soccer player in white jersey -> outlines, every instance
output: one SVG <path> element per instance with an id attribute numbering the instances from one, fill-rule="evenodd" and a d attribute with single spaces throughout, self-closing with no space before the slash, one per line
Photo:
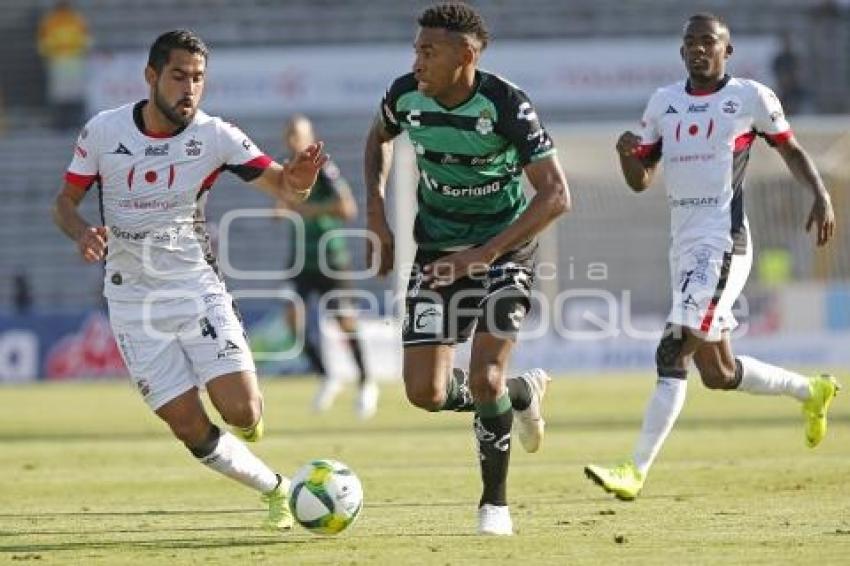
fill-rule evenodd
<path id="1" fill-rule="evenodd" d="M 660 161 L 664 163 L 665 181 L 671 212 L 671 239 L 670 262 L 673 303 L 656 355 L 658 382 L 646 411 L 633 459 L 613 468 L 590 465 L 585 468 L 586 476 L 624 501 L 634 499 L 643 487 L 646 475 L 682 408 L 686 393 L 688 364 L 693 360 L 705 385 L 710 389 L 733 390 L 762 395 L 785 395 L 802 402 L 807 446 L 819 445 L 826 432 L 826 412 L 839 386 L 831 375 L 808 378 L 744 355 L 734 356 L 729 333 L 737 325 L 730 309 L 745 284 L 753 259 L 747 219 L 743 209 L 743 177 L 749 149 L 756 137 L 762 137 L 780 154 L 793 176 L 812 191 L 814 200 L 805 229 L 815 228 L 817 246 L 826 245 L 833 235 L 835 220 L 830 198 L 809 156 L 796 140 L 784 116 L 780 102 L 769 88 L 754 81 L 731 77 L 725 73 L 726 62 L 733 50 L 727 25 L 713 14 L 700 13 L 690 18 L 685 27 L 681 52 L 689 79 L 658 89 L 648 103 L 639 134 L 623 132 L 616 145 L 626 183 L 637 193 L 649 188 Z"/>
<path id="2" fill-rule="evenodd" d="M 144 76 L 149 86 L 149 99 L 99 113 L 82 129 L 54 211 L 55 221 L 89 263 L 106 259 L 105 295 L 108 300 L 111 325 L 130 375 L 145 401 L 202 464 L 261 493 L 269 507 L 266 528 L 291 528 L 292 522 L 285 499 L 289 481 L 256 457 L 241 440 L 258 441 L 263 432 L 263 403 L 251 355 L 238 314 L 218 272 L 206 232 L 203 209 L 207 194 L 220 172 L 230 170 L 274 198 L 306 197 L 326 159 L 320 143 L 313 144 L 282 166 L 265 155 L 237 128 L 198 109 L 203 92 L 208 50 L 200 38 L 189 31 L 179 30 L 162 34 L 151 46 Z M 103 224 L 93 226 L 78 213 L 78 205 L 93 185 L 98 186 Z M 204 386 L 214 407 L 236 434 L 221 430 L 210 421 L 198 394 Z"/>

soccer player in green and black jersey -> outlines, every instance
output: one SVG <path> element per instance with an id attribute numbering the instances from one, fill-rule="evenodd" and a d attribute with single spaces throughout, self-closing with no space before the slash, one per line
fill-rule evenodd
<path id="1" fill-rule="evenodd" d="M 322 168 L 307 200 L 300 202 L 279 202 L 277 207 L 289 210 L 299 215 L 303 223 L 303 241 L 295 241 L 297 232 L 293 229 L 293 256 L 290 266 L 295 262 L 295 251 L 300 245 L 303 250 L 303 268 L 292 279 L 296 292 L 307 304 L 318 298 L 320 311 L 326 310 L 331 313 L 346 336 L 349 347 L 359 372 L 358 391 L 355 406 L 358 416 L 363 419 L 371 418 L 376 411 L 379 392 L 365 365 L 362 347 L 358 338 L 357 321 L 353 313 L 350 294 L 346 296 L 351 287 L 351 280 L 340 275 L 351 268 L 350 256 L 346 239 L 339 231 L 357 215 L 357 206 L 349 185 L 334 163 L 328 160 Z M 314 409 L 321 412 L 328 409 L 343 386 L 340 379 L 326 371 L 319 344 L 310 339 L 303 311 L 287 301 L 283 314 L 290 330 L 304 336 L 304 350 L 313 368 L 323 379 L 314 401 Z M 316 141 L 312 123 L 306 116 L 298 114 L 290 118 L 284 130 L 283 142 L 292 156 Z"/>
<path id="2" fill-rule="evenodd" d="M 418 249 L 408 285 L 403 333 L 405 386 L 409 402 L 428 411 L 464 410 L 475 411 L 474 428 L 478 442 L 483 488 L 478 514 L 478 533 L 508 536 L 514 532 L 505 494 L 513 417 L 516 412 L 520 441 L 528 452 L 538 450 L 543 434 L 541 403 L 548 377 L 540 368 L 508 380 L 505 373 L 517 333 L 530 305 L 537 235 L 570 207 L 568 188 L 552 142 L 528 97 L 517 87 L 498 76 L 478 69 L 479 58 L 488 41 L 488 32 L 476 11 L 466 4 L 445 3 L 424 10 L 418 21 L 413 72 L 392 82 L 366 142 L 365 171 L 368 200 L 367 223 L 380 242 L 380 249 L 370 251 L 370 261 L 377 262 L 381 276 L 393 269 L 394 241 L 384 213 L 385 187 L 392 155 L 392 139 L 406 130 L 416 151 L 420 178 L 417 190 L 418 212 L 414 228 Z M 451 367 L 455 345 L 474 336 L 469 371 Z M 536 193 L 529 202 L 520 185 L 523 170 Z"/>

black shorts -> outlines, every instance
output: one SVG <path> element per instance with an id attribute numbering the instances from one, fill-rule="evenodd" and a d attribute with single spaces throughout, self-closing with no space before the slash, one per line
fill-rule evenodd
<path id="1" fill-rule="evenodd" d="M 533 281 L 537 242 L 532 241 L 497 258 L 486 273 L 477 276 L 460 278 L 449 286 L 431 290 L 422 285 L 421 267 L 452 253 L 418 250 L 408 283 L 402 334 L 403 346 L 430 345 L 452 345 L 467 341 L 474 332 L 484 332 L 511 339 L 515 338 L 530 307 L 530 294 Z"/>
<path id="2" fill-rule="evenodd" d="M 338 310 L 348 308 L 353 304 L 352 296 L 348 293 L 352 288 L 351 281 L 347 279 L 331 278 L 320 272 L 310 271 L 303 271 L 291 280 L 295 288 L 295 292 L 308 304 L 314 296 L 319 299 L 329 293 L 334 292 L 334 296 L 329 299 L 327 305 L 329 309 Z"/>

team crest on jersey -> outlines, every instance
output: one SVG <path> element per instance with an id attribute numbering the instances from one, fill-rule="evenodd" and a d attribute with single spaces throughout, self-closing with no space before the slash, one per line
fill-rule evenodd
<path id="1" fill-rule="evenodd" d="M 490 134 L 494 128 L 493 119 L 492 115 L 488 109 L 485 109 L 480 112 L 479 117 L 476 123 L 475 129 L 479 134 L 484 135 Z"/>
<path id="2" fill-rule="evenodd" d="M 723 113 L 730 115 L 736 114 L 741 107 L 741 101 L 736 97 L 731 97 L 723 100 L 720 106 Z"/>
<path id="3" fill-rule="evenodd" d="M 203 146 L 203 142 L 199 141 L 193 137 L 185 143 L 185 149 L 187 157 L 197 157 L 201 155 Z"/>

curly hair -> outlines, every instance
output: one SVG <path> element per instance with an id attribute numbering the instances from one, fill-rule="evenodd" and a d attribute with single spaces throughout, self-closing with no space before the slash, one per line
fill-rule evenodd
<path id="1" fill-rule="evenodd" d="M 419 17 L 418 24 L 424 28 L 441 28 L 449 31 L 472 35 L 479 41 L 482 49 L 486 48 L 489 38 L 489 33 L 481 16 L 473 7 L 461 2 L 445 2 L 428 7 Z"/>

